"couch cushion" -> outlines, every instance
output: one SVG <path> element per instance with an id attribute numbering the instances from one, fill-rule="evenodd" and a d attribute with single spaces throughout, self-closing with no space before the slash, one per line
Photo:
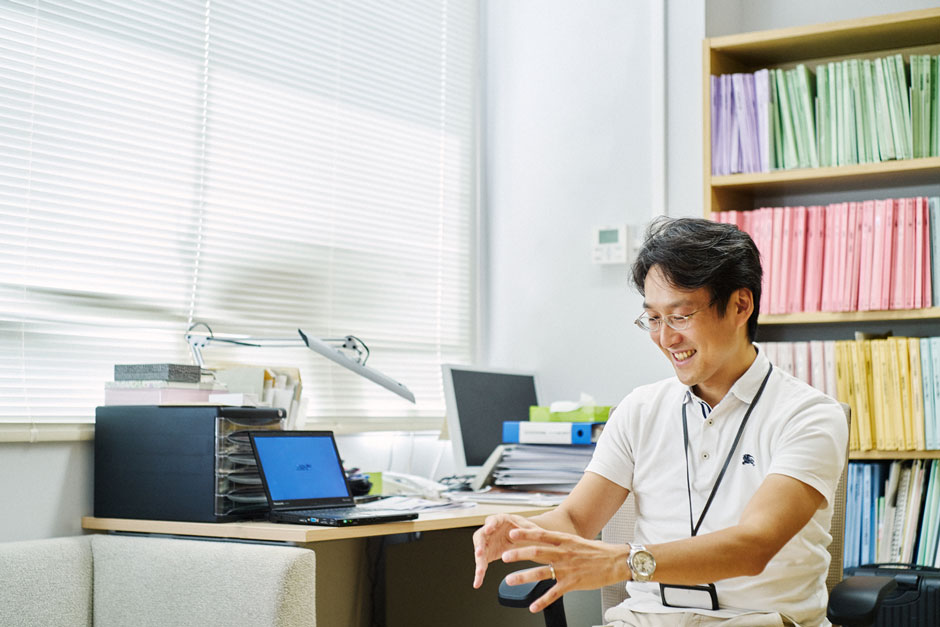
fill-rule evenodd
<path id="1" fill-rule="evenodd" d="M 0 625 L 7 627 L 75 627 L 92 626 L 92 552 L 89 537 L 67 537 L 40 540 L 0 543 Z"/>
<path id="2" fill-rule="evenodd" d="M 93 536 L 95 627 L 156 626 L 240 626 L 313 627 L 315 623 L 315 560 L 313 551 L 294 547 L 228 542 L 107 535 Z"/>

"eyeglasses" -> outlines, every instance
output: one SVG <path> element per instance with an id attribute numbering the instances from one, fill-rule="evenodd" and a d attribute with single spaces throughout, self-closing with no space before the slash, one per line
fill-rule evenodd
<path id="1" fill-rule="evenodd" d="M 663 322 L 669 327 L 678 331 L 686 330 L 691 324 L 691 320 L 692 316 L 706 309 L 705 307 L 685 315 L 672 314 L 661 317 L 657 316 L 651 316 L 647 313 L 641 314 L 633 323 L 643 331 L 660 333 Z"/>

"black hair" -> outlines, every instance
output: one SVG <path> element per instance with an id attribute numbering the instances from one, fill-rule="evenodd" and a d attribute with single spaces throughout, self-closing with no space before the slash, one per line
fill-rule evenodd
<path id="1" fill-rule="evenodd" d="M 750 341 L 756 340 L 761 291 L 762 271 L 759 251 L 750 236 L 733 225 L 692 218 L 674 218 L 658 217 L 647 228 L 644 243 L 632 267 L 632 280 L 639 293 L 645 296 L 644 288 L 646 276 L 653 266 L 658 266 L 667 281 L 675 287 L 686 290 L 707 288 L 711 295 L 710 305 L 716 305 L 719 316 L 723 316 L 733 292 L 741 288 L 750 289 L 753 300 L 753 312 L 747 323 L 747 333 Z"/>

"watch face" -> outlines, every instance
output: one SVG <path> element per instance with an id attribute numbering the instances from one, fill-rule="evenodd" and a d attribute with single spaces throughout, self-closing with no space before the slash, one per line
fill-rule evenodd
<path id="1" fill-rule="evenodd" d="M 651 575 L 655 570 L 655 561 L 651 553 L 644 550 L 636 552 L 631 559 L 633 568 L 637 573 L 645 575 Z"/>

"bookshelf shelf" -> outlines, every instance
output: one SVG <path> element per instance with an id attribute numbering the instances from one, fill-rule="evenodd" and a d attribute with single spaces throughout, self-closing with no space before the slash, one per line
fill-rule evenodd
<path id="1" fill-rule="evenodd" d="M 888 15 L 727 36 L 706 40 L 706 51 L 710 53 L 712 64 L 711 73 L 737 72 L 742 68 L 758 69 L 763 66 L 784 66 L 795 63 L 851 56 L 865 57 L 885 51 L 937 45 L 940 31 L 940 9 L 924 9 Z"/>
<path id="2" fill-rule="evenodd" d="M 779 325 L 868 322 L 918 320 L 940 319 L 940 307 L 933 308 L 905 310 L 841 312 L 809 312 L 786 314 L 761 315 L 758 322 L 762 325 Z"/>
<path id="3" fill-rule="evenodd" d="M 712 190 L 721 190 L 769 192 L 786 191 L 790 192 L 835 191 L 842 189 L 876 188 L 891 185 L 926 183 L 940 181 L 940 156 L 915 159 L 810 169 L 777 170 L 772 172 L 740 174 L 710 177 Z"/>
<path id="4" fill-rule="evenodd" d="M 940 457 L 940 451 L 936 450 L 914 451 L 887 451 L 872 450 L 868 451 L 850 451 L 849 455 L 849 459 L 853 461 L 886 461 L 903 460 L 926 459 L 932 459 Z"/>

